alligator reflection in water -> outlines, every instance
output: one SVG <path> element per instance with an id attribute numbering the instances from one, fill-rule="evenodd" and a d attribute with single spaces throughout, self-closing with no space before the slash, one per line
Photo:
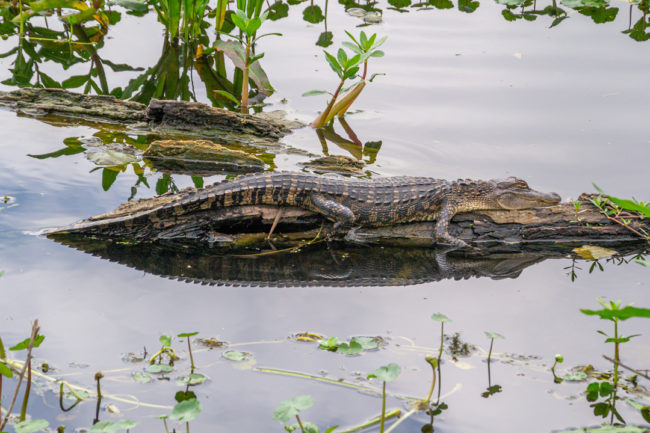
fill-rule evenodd
<path id="1" fill-rule="evenodd" d="M 462 279 L 488 277 L 494 279 L 517 278 L 524 269 L 549 257 L 563 257 L 560 252 L 548 253 L 525 252 L 498 254 L 487 256 L 468 256 L 458 252 L 447 252 L 432 249 L 367 247 L 363 248 L 348 248 L 337 244 L 307 248 L 295 253 L 276 253 L 257 255 L 250 251 L 239 253 L 184 244 L 149 244 L 135 245 L 85 238 L 71 235 L 63 236 L 51 236 L 58 242 L 101 258 L 156 275 L 192 282 L 215 285 L 269 286 L 399 286 L 419 284 L 447 279 Z"/>

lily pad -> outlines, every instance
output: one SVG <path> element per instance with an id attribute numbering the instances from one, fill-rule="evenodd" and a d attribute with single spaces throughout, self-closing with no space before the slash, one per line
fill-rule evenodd
<path id="1" fill-rule="evenodd" d="M 401 367 L 395 363 L 391 363 L 385 366 L 381 366 L 372 373 L 368 375 L 368 378 L 376 378 L 382 381 L 387 382 L 391 382 L 399 376 L 401 372 Z"/>
<path id="2" fill-rule="evenodd" d="M 196 399 L 188 399 L 181 402 L 175 405 L 169 418 L 175 420 L 186 422 L 192 421 L 194 419 L 199 415 L 202 409 L 200 402 Z"/>
<path id="3" fill-rule="evenodd" d="M 152 377 L 144 373 L 140 372 L 135 372 L 132 374 L 132 378 L 137 382 L 144 383 L 148 383 L 152 381 L 153 379 Z"/>
<path id="4" fill-rule="evenodd" d="M 192 373 L 191 375 L 178 377 L 176 380 L 177 385 L 181 385 L 183 386 L 190 385 L 190 386 L 194 385 L 198 385 L 203 383 L 209 379 L 205 375 L 198 373 Z"/>
<path id="5" fill-rule="evenodd" d="M 25 421 L 17 423 L 14 427 L 15 427 L 16 433 L 33 433 L 44 429 L 49 426 L 49 422 L 45 420 L 41 419 L 37 419 L 35 420 Z"/>
<path id="6" fill-rule="evenodd" d="M 173 371 L 173 367 L 169 365 L 165 364 L 154 364 L 146 367 L 146 371 L 150 373 L 159 374 L 161 374 L 168 373 Z"/>

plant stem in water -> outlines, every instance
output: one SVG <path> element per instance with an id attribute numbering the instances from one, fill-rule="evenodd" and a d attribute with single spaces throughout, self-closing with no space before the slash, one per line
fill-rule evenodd
<path id="1" fill-rule="evenodd" d="M 296 418 L 301 429 L 302 433 L 305 433 L 305 430 L 302 422 L 298 414 L 296 414 Z"/>
<path id="2" fill-rule="evenodd" d="M 380 425 L 380 433 L 384 433 L 385 418 L 386 412 L 386 383 L 384 380 L 382 390 L 382 407 Z"/>

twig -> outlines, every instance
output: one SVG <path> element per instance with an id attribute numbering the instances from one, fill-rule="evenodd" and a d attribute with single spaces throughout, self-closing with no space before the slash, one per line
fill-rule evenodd
<path id="1" fill-rule="evenodd" d="M 31 359 L 31 354 L 35 338 L 39 330 L 38 319 L 36 319 L 32 324 L 32 331 L 27 351 L 26 362 L 24 363 L 20 373 L 18 379 L 12 398 L 11 402 L 8 408 L 4 419 L 0 424 L 0 431 L 2 431 L 6 425 L 9 419 L 10 415 L 15 403 L 27 368 L 29 363 L 29 359 Z"/>
<path id="2" fill-rule="evenodd" d="M 621 363 L 621 362 L 611 358 L 603 354 L 603 358 L 628 370 L 633 372 L 638 375 L 650 380 L 650 376 L 646 373 L 642 373 L 638 370 L 636 370 Z"/>

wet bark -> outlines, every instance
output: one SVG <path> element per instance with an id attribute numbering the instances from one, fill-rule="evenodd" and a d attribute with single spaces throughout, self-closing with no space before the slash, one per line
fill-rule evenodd
<path id="1" fill-rule="evenodd" d="M 266 236 L 277 217 L 277 225 L 271 239 L 279 247 L 297 246 L 325 235 L 331 230 L 332 224 L 321 216 L 301 208 L 254 205 L 195 211 L 159 219 L 154 223 L 127 223 L 132 215 L 164 205 L 173 197 L 165 195 L 154 198 L 128 202 L 111 212 L 93 217 L 77 224 L 48 232 L 48 234 L 67 234 L 125 239 L 136 242 L 169 241 L 233 247 L 268 247 Z M 573 203 L 563 203 L 550 207 L 522 210 L 484 211 L 458 214 L 453 218 L 449 227 L 450 234 L 470 244 L 495 251 L 512 251 L 536 245 L 545 249 L 576 244 L 592 243 L 604 245 L 616 245 L 645 241 L 629 229 L 650 233 L 650 220 L 634 218 L 627 228 L 607 218 L 583 196 L 580 212 L 576 213 Z M 373 245 L 412 246 L 432 246 L 436 242 L 433 236 L 435 222 L 422 222 L 384 227 L 365 227 L 357 229 L 354 238 L 345 241 Z M 124 224 L 113 224 L 109 229 L 102 225 L 102 221 L 125 221 Z"/>
<path id="2" fill-rule="evenodd" d="M 215 137 L 234 140 L 246 136 L 266 139 L 275 141 L 288 134 L 291 130 L 301 126 L 298 122 L 286 121 L 279 116 L 267 115 L 253 115 L 237 113 L 195 102 L 179 101 L 169 101 L 152 99 L 149 106 L 136 102 L 121 100 L 109 95 L 83 95 L 60 89 L 25 88 L 7 92 L 0 91 L 0 105 L 17 111 L 23 115 L 40 118 L 45 117 L 53 117 L 60 121 L 73 123 L 81 121 L 129 126 L 137 124 L 137 130 L 147 130 L 158 133 L 172 133 L 176 135 Z"/>

